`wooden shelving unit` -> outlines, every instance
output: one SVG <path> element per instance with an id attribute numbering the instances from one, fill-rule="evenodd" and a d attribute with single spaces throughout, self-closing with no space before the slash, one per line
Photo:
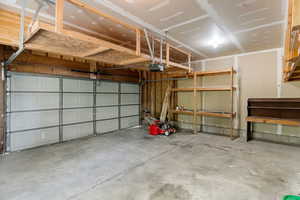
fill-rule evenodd
<path id="1" fill-rule="evenodd" d="M 199 91 L 230 91 L 235 89 L 232 87 L 233 88 L 229 87 L 225 87 L 223 88 L 175 88 L 171 90 L 174 92 L 193 92 L 194 90 Z"/>
<path id="2" fill-rule="evenodd" d="M 187 88 L 174 88 L 170 90 L 173 92 L 192 92 L 193 94 L 193 106 L 194 104 L 193 110 L 176 110 L 171 108 L 170 113 L 175 114 L 192 115 L 193 117 L 193 129 L 195 134 L 197 131 L 197 127 L 196 120 L 197 116 L 202 116 L 217 117 L 231 119 L 231 133 L 230 135 L 232 139 L 234 137 L 233 132 L 233 120 L 235 116 L 235 114 L 233 111 L 233 93 L 235 89 L 233 85 L 233 80 L 235 72 L 232 67 L 231 68 L 226 70 L 212 71 L 197 72 L 183 73 L 173 73 L 169 75 L 169 77 L 176 78 L 185 77 L 193 79 L 193 87 Z M 231 96 L 231 100 L 230 107 L 231 112 L 215 112 L 201 111 L 197 111 L 196 104 L 197 103 L 196 96 L 197 92 L 208 92 L 210 91 L 229 91 Z M 229 75 L 230 77 L 230 85 L 227 87 L 218 87 L 214 88 L 210 87 L 197 87 L 197 77 L 202 76 L 217 76 L 219 75 Z"/>

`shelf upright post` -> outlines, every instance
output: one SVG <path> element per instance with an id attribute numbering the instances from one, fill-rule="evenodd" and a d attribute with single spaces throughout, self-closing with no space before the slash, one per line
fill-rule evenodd
<path id="1" fill-rule="evenodd" d="M 233 90 L 234 86 L 234 70 L 232 66 L 230 74 L 230 78 L 231 84 L 230 82 L 231 88 L 231 105 L 230 103 L 231 108 L 230 109 L 232 114 L 231 121 L 231 139 L 234 139 L 234 119 L 233 121 L 234 117 L 233 114 L 234 110 L 233 112 L 234 106 L 233 107 L 234 99 L 234 88 Z"/>
<path id="2" fill-rule="evenodd" d="M 197 75 L 194 71 L 193 73 L 193 83 L 194 81 L 193 87 L 194 85 L 193 90 L 193 104 L 194 102 L 193 109 L 193 126 L 194 134 L 198 133 L 197 132 L 196 117 L 197 119 L 196 111 L 197 113 L 197 105 L 196 107 L 197 102 L 196 98 L 197 92 L 196 88 L 197 86 Z"/>

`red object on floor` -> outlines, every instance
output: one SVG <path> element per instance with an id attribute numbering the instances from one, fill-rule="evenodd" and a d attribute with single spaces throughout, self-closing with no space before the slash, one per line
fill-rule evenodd
<path id="1" fill-rule="evenodd" d="M 149 125 L 148 130 L 150 135 L 163 135 L 163 134 L 168 136 L 168 135 L 176 132 L 176 129 L 172 128 L 170 128 L 164 129 L 160 128 L 159 124 L 160 126 L 160 122 L 159 120 L 155 120 L 153 124 Z"/>
<path id="2" fill-rule="evenodd" d="M 159 135 L 164 133 L 165 131 L 160 129 L 158 125 L 154 124 L 150 125 L 148 129 L 149 129 L 149 134 L 152 135 Z"/>

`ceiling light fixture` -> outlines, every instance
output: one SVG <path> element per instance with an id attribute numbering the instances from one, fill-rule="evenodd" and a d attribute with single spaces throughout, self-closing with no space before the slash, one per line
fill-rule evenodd
<path id="1" fill-rule="evenodd" d="M 218 35 L 214 35 L 212 39 L 207 42 L 208 46 L 212 46 L 215 50 L 217 48 L 225 42 L 225 40 L 219 36 Z"/>

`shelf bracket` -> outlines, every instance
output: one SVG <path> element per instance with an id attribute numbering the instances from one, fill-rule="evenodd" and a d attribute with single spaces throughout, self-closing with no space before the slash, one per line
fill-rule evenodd
<path id="1" fill-rule="evenodd" d="M 24 0 L 20 2 L 22 7 L 20 17 L 20 25 L 19 42 L 19 49 L 14 53 L 5 61 L 1 63 L 2 67 L 6 68 L 9 65 L 24 51 L 25 47 L 24 48 L 25 34 L 25 29 L 24 31 L 25 23 L 25 13 L 27 0 Z"/>

